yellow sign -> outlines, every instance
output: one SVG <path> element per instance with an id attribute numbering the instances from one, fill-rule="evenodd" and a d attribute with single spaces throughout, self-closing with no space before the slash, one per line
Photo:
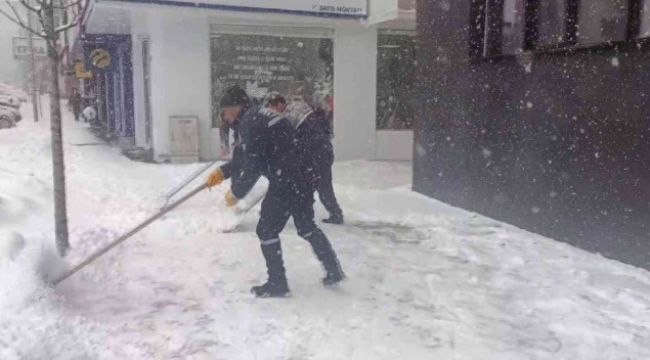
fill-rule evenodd
<path id="1" fill-rule="evenodd" d="M 108 68 L 111 64 L 111 59 L 110 54 L 107 50 L 103 49 L 96 49 L 91 52 L 90 57 L 93 65 L 98 68 L 102 70 Z"/>
<path id="2" fill-rule="evenodd" d="M 85 79 L 92 78 L 92 73 L 91 71 L 87 71 L 86 72 L 84 63 L 85 62 L 77 60 L 79 61 L 76 61 L 74 66 L 75 76 L 80 79 Z"/>

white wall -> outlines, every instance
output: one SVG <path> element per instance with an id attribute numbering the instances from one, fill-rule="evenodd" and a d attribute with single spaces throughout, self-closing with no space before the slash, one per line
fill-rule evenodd
<path id="1" fill-rule="evenodd" d="M 144 148 L 150 148 L 146 142 L 145 111 L 144 84 L 143 62 L 142 53 L 142 38 L 149 38 L 150 34 L 147 21 L 148 18 L 144 12 L 137 12 L 137 15 L 140 20 L 132 27 L 132 36 L 131 40 L 132 46 L 132 65 L 133 83 L 134 105 L 135 138 L 136 146 Z"/>
<path id="2" fill-rule="evenodd" d="M 337 160 L 364 159 L 373 159 L 375 155 L 375 150 L 377 62 L 377 31 L 376 27 L 363 28 L 357 23 L 336 27 L 334 47 L 334 129 L 335 133 L 334 144 Z"/>
<path id="3" fill-rule="evenodd" d="M 399 15 L 398 6 L 398 0 L 368 0 L 368 4 L 369 16 L 367 20 L 367 24 L 377 24 L 386 21 L 395 19 Z"/>
<path id="4" fill-rule="evenodd" d="M 157 161 L 165 160 L 169 154 L 169 120 L 170 116 L 191 115 L 197 116 L 199 120 L 200 158 L 210 158 L 211 148 L 218 146 L 210 141 L 210 44 L 208 23 L 203 15 L 195 12 L 172 8 L 173 11 L 159 11 L 151 20 L 151 35 L 152 105 L 154 156 Z"/>

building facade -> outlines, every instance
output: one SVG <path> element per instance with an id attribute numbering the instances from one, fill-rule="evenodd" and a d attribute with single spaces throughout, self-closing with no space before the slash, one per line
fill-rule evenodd
<path id="1" fill-rule="evenodd" d="M 194 141 L 199 148 L 195 160 L 219 159 L 221 138 L 218 100 L 225 86 L 236 83 L 245 87 L 253 96 L 260 97 L 272 89 L 290 95 L 297 92 L 307 93 L 312 101 L 331 111 L 335 137 L 334 142 L 337 159 L 411 159 L 413 144 L 414 97 L 391 91 L 398 87 L 412 92 L 413 81 L 397 83 L 395 79 L 403 76 L 397 63 L 408 64 L 411 78 L 415 77 L 415 0 L 347 0 L 329 1 L 337 6 L 310 5 L 306 2 L 289 0 L 263 1 L 208 0 L 204 2 L 128 1 L 94 1 L 84 22 L 85 39 L 111 38 L 104 47 L 112 60 L 125 58 L 124 71 L 115 78 L 118 67 L 113 63 L 105 69 L 96 69 L 89 52 L 85 53 L 86 64 L 100 77 L 112 78 L 95 84 L 106 107 L 98 101 L 99 112 L 115 124 L 124 123 L 120 137 L 138 147 L 151 150 L 155 161 L 188 160 L 182 153 L 188 149 L 176 143 L 177 139 L 188 134 L 196 123 L 198 138 Z M 121 37 L 130 50 L 119 53 L 114 42 Z M 125 87 L 117 91 L 106 91 L 112 86 Z M 178 128 L 179 120 L 190 127 Z"/>
<path id="2" fill-rule="evenodd" d="M 573 0 L 478 0 L 444 1 L 431 0 L 418 2 L 418 65 L 419 92 L 415 141 L 414 189 L 444 201 L 635 265 L 650 268 L 650 88 L 650 46 L 646 39 L 650 32 L 650 5 L 640 1 L 616 0 L 577 1 Z"/>

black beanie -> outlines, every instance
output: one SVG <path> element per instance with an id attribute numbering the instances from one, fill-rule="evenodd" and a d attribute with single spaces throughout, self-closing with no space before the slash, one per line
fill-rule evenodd
<path id="1" fill-rule="evenodd" d="M 265 97 L 263 102 L 264 106 L 268 106 L 269 104 L 273 105 L 280 104 L 287 104 L 287 102 L 283 95 L 282 95 L 278 92 L 274 91 L 270 91 Z"/>
<path id="2" fill-rule="evenodd" d="M 225 90 L 223 95 L 220 101 L 220 107 L 222 108 L 230 106 L 241 106 L 250 105 L 251 101 L 244 89 L 237 85 L 232 85 Z"/>

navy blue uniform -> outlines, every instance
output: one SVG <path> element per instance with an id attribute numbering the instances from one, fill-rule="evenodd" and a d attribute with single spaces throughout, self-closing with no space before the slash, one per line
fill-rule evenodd
<path id="1" fill-rule="evenodd" d="M 302 171 L 302 161 L 297 156 L 296 148 L 297 144 L 295 131 L 287 119 L 270 110 L 254 106 L 243 109 L 238 122 L 238 130 L 242 141 L 233 154 L 233 160 L 221 167 L 226 177 L 232 177 L 232 192 L 238 198 L 244 198 L 262 175 L 269 179 L 270 187 L 277 191 L 293 189 L 300 186 L 308 177 Z"/>
<path id="2" fill-rule="evenodd" d="M 334 161 L 334 156 L 333 147 L 331 141 L 332 132 L 324 112 L 321 110 L 315 110 L 306 115 L 298 122 L 297 127 L 300 149 L 304 154 L 308 167 L 314 170 L 314 176 L 311 181 L 315 190 L 318 191 L 321 202 L 332 217 L 342 219 L 343 215 L 342 211 L 337 201 L 333 187 L 332 168 Z"/>
<path id="3" fill-rule="evenodd" d="M 298 149 L 297 132 L 288 119 L 269 109 L 253 106 L 243 108 L 236 122 L 242 142 L 233 153 L 233 160 L 221 168 L 225 176 L 232 178 L 231 192 L 238 198 L 244 198 L 262 175 L 269 179 L 269 189 L 263 201 L 257 232 L 267 264 L 270 282 L 281 282 L 284 277 L 284 269 L 281 258 L 275 254 L 281 253 L 279 235 L 289 219 L 293 217 L 298 234 L 310 243 L 318 258 L 323 264 L 327 272 L 327 277 L 343 277 L 336 255 L 327 238 L 314 222 L 313 199 L 313 190 L 310 180 L 315 176 Z"/>

